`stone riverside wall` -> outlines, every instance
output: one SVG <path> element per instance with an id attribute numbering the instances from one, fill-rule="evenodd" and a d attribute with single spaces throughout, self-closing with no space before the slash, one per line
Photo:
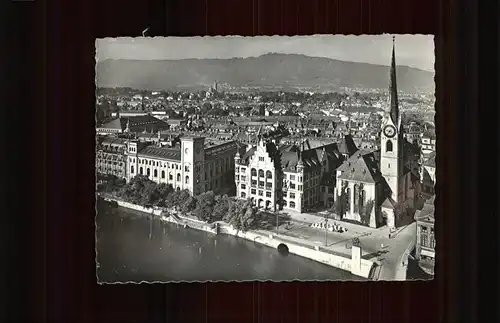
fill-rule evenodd
<path id="1" fill-rule="evenodd" d="M 291 241 L 291 237 L 262 230 L 242 232 L 223 222 L 217 222 L 218 228 L 200 221 L 178 215 L 173 216 L 162 216 L 163 221 L 184 225 L 185 224 L 191 228 L 215 234 L 220 233 L 227 234 L 265 245 L 272 248 L 277 248 L 281 243 L 287 246 L 289 253 L 316 261 L 343 270 L 348 271 L 357 276 L 369 278 L 373 265 L 372 261 L 361 259 L 359 266 L 351 266 L 352 262 L 351 258 L 333 254 L 329 252 L 323 251 L 319 248 L 313 248 L 302 246 L 297 242 Z M 105 199 L 109 201 L 116 201 L 119 206 L 151 214 L 152 209 L 126 202 L 114 199 Z M 153 211 L 156 216 L 162 215 L 163 211 L 158 209 Z"/>

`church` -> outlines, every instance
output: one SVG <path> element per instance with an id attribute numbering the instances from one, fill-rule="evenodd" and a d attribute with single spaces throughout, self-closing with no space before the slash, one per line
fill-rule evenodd
<path id="1" fill-rule="evenodd" d="M 336 185 L 336 198 L 343 202 L 341 218 L 361 222 L 371 227 L 377 227 L 385 225 L 393 229 L 412 219 L 415 201 L 419 193 L 419 177 L 412 172 L 411 166 L 414 160 L 414 147 L 405 139 L 401 116 L 399 110 L 396 76 L 395 49 L 393 37 L 392 60 L 390 70 L 390 88 L 389 92 L 390 108 L 382 120 L 380 139 L 380 150 L 371 152 L 359 150 L 337 168 Z"/>

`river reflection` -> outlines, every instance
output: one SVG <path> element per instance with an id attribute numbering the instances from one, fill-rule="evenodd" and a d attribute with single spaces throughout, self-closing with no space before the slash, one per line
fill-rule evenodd
<path id="1" fill-rule="evenodd" d="M 97 230 L 97 273 L 99 282 L 127 282 L 210 281 L 275 280 L 365 280 L 349 273 L 307 259 L 292 255 L 282 256 L 277 250 L 235 237 L 223 235 L 217 236 L 191 229 L 185 229 L 174 224 L 163 223 L 157 219 L 153 220 L 152 235 L 150 240 L 151 223 L 143 214 L 123 208 L 112 208 L 105 206 L 99 210 L 96 220 Z"/>

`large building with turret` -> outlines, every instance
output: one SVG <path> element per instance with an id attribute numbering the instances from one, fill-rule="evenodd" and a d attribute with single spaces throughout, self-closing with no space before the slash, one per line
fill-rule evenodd
<path id="1" fill-rule="evenodd" d="M 148 142 L 135 140 L 127 142 L 127 181 L 138 175 L 146 175 L 153 181 L 157 183 L 171 184 L 175 190 L 189 190 L 192 194 L 196 195 L 209 191 L 213 191 L 217 194 L 234 194 L 234 162 L 237 146 L 234 141 L 223 142 L 208 138 L 193 136 L 185 136 L 180 138 L 180 143 L 173 146 L 162 146 L 161 142 Z"/>
<path id="2" fill-rule="evenodd" d="M 246 199 L 251 198 L 259 208 L 275 211 L 280 210 L 300 212 L 310 211 L 318 207 L 332 207 L 334 202 L 335 170 L 344 160 L 354 153 L 357 149 L 354 145 L 350 136 L 346 136 L 342 142 L 311 146 L 306 140 L 300 144 L 289 144 L 281 145 L 272 140 L 265 140 L 261 138 L 256 140 L 257 144 L 250 144 L 238 151 L 235 157 L 235 172 L 236 194 L 237 198 Z"/>

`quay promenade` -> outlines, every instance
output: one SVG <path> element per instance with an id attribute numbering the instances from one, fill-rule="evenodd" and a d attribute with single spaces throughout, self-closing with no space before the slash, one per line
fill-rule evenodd
<path id="1" fill-rule="evenodd" d="M 325 216 L 324 212 L 312 213 L 300 213 L 287 211 L 286 214 L 282 214 L 283 222 L 287 221 L 291 222 L 289 226 L 280 226 L 278 229 L 270 230 L 312 242 L 317 245 L 329 250 L 337 254 L 351 255 L 352 239 L 358 238 L 360 242 L 363 259 L 371 260 L 379 266 L 379 276 L 374 278 L 381 280 L 405 280 L 409 253 L 413 250 L 416 240 L 416 226 L 415 222 L 409 224 L 399 228 L 389 237 L 389 228 L 385 226 L 380 228 L 372 228 L 347 222 L 330 219 L 328 219 L 328 224 L 336 224 L 348 230 L 342 233 L 333 232 L 311 227 L 311 224 L 318 223 L 325 223 Z"/>

